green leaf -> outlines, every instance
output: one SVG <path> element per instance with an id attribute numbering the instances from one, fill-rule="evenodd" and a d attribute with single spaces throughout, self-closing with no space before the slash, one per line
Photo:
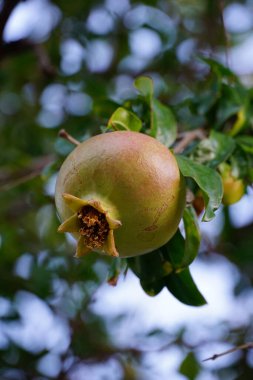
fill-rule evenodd
<path id="1" fill-rule="evenodd" d="M 128 264 L 129 266 L 139 279 L 145 283 L 151 283 L 163 277 L 172 272 L 172 267 L 170 262 L 164 258 L 161 248 L 156 250 L 147 254 L 127 259 Z"/>
<path id="2" fill-rule="evenodd" d="M 223 192 L 222 180 L 219 174 L 213 169 L 202 165 L 193 161 L 188 158 L 181 155 L 177 155 L 176 158 L 180 169 L 182 173 L 185 177 L 191 177 L 195 181 L 202 191 L 205 202 L 206 208 L 202 221 L 209 221 L 213 219 L 215 215 L 213 211 L 217 210 L 220 205 L 222 200 Z"/>
<path id="3" fill-rule="evenodd" d="M 245 94 L 243 94 L 241 90 L 242 88 L 238 86 L 234 86 L 228 85 L 223 83 L 220 92 L 220 96 L 219 101 L 217 105 L 216 115 L 216 121 L 218 126 L 222 126 L 226 120 L 227 120 L 238 113 L 242 107 L 242 104 L 245 100 Z M 237 130 L 237 126 L 235 129 L 233 125 L 230 132 L 233 136 L 232 130 L 235 131 Z"/>
<path id="4" fill-rule="evenodd" d="M 176 121 L 172 112 L 169 107 L 162 104 L 156 99 L 154 99 L 154 86 L 152 78 L 142 76 L 136 79 L 134 83 L 136 88 L 144 98 L 149 107 L 150 111 L 150 135 L 155 138 L 169 148 L 173 143 L 175 141 L 177 132 Z"/>
<path id="5" fill-rule="evenodd" d="M 242 136 L 238 136 L 236 139 L 236 141 L 240 146 L 246 153 L 253 154 L 253 137 L 248 136 L 244 135 Z"/>
<path id="6" fill-rule="evenodd" d="M 163 278 L 159 278 L 161 279 L 156 279 L 156 280 L 151 282 L 149 281 L 144 281 L 140 280 L 140 283 L 143 289 L 148 295 L 152 297 L 155 296 L 160 293 L 160 292 L 163 288 L 164 287 L 164 283 Z"/>
<path id="7" fill-rule="evenodd" d="M 175 271 L 182 268 L 182 262 L 184 261 L 185 249 L 185 240 L 181 233 L 179 229 L 177 231 L 170 241 L 168 242 L 162 247 L 160 249 L 162 252 L 164 257 L 170 262 L 173 269 L 173 271 Z"/>
<path id="8" fill-rule="evenodd" d="M 200 371 L 200 366 L 193 352 L 189 352 L 191 353 L 188 353 L 182 362 L 179 369 L 179 373 L 180 373 L 185 376 L 190 380 L 195 380 L 198 375 Z"/>
<path id="9" fill-rule="evenodd" d="M 214 152 L 215 156 L 208 164 L 210 167 L 216 167 L 222 162 L 227 160 L 233 152 L 235 148 L 236 145 L 234 139 L 231 137 L 222 133 L 217 132 L 213 130 L 210 134 L 210 140 L 213 147 Z"/>
<path id="10" fill-rule="evenodd" d="M 133 113 L 127 110 L 122 107 L 120 107 L 116 109 L 116 110 L 109 119 L 107 127 L 116 130 L 129 130 L 139 132 L 142 127 L 142 123 L 140 119 Z"/>
<path id="11" fill-rule="evenodd" d="M 156 136 L 156 132 L 154 119 L 153 106 L 154 86 L 153 80 L 151 78 L 144 76 L 140 76 L 142 77 L 138 77 L 134 82 L 134 86 L 144 98 L 145 102 L 147 103 L 150 111 L 150 135 L 155 138 Z"/>
<path id="12" fill-rule="evenodd" d="M 153 102 L 153 109 L 154 127 L 155 135 L 156 139 L 169 148 L 173 144 L 176 139 L 177 132 L 177 128 L 176 121 L 172 112 L 168 107 L 160 103 L 158 100 L 154 99 Z"/>
<path id="13" fill-rule="evenodd" d="M 140 76 L 134 81 L 134 85 L 136 89 L 140 92 L 140 94 L 146 98 L 150 104 L 152 99 L 153 98 L 154 90 L 153 80 L 149 77 L 144 76 Z"/>
<path id="14" fill-rule="evenodd" d="M 213 168 L 217 167 L 221 163 L 225 161 L 230 157 L 234 150 L 236 145 L 234 139 L 231 137 L 222 133 L 217 132 L 212 130 L 210 134 L 209 138 L 202 140 L 198 145 L 196 150 L 193 155 L 195 161 L 203 164 L 204 163 L 209 166 Z"/>
<path id="15" fill-rule="evenodd" d="M 184 212 L 183 218 L 185 233 L 185 240 L 179 229 L 173 237 L 167 244 L 160 248 L 163 253 L 163 255 L 171 264 L 174 271 L 178 271 L 187 267 L 191 264 L 198 254 L 200 242 L 200 238 L 201 238 L 196 215 L 195 210 L 191 207 L 187 207 Z"/>
<path id="16" fill-rule="evenodd" d="M 197 217 L 195 211 L 192 207 L 187 207 L 184 211 L 183 219 L 185 232 L 185 250 L 183 259 L 180 267 L 184 267 L 189 266 L 196 257 L 198 253 L 200 244 L 201 236 L 198 223 Z"/>
<path id="17" fill-rule="evenodd" d="M 199 115 L 206 116 L 208 112 L 212 109 L 219 98 L 220 94 L 221 82 L 220 78 L 216 77 L 212 77 L 211 83 L 209 84 L 208 88 L 206 88 L 202 89 L 201 93 L 199 95 L 198 93 L 193 95 L 193 97 L 190 102 L 189 106 L 192 112 Z"/>
<path id="18" fill-rule="evenodd" d="M 239 134 L 247 125 L 249 123 L 250 123 L 251 114 L 248 110 L 252 107 L 251 106 L 247 104 L 248 105 L 245 104 L 244 106 L 240 107 L 239 111 L 237 113 L 237 117 L 232 127 L 229 132 L 230 136 L 235 136 Z M 248 99 L 245 100 L 248 101 Z"/>
<path id="19" fill-rule="evenodd" d="M 219 62 L 210 58 L 204 57 L 200 57 L 198 58 L 207 64 L 208 64 L 212 71 L 219 75 L 221 77 L 226 77 L 232 80 L 233 81 L 238 82 L 238 78 L 236 76 L 230 69 L 223 65 Z"/>
<path id="20" fill-rule="evenodd" d="M 187 268 L 182 271 L 178 273 L 174 273 L 170 274 L 164 278 L 164 282 L 168 290 L 180 301 L 185 304 L 192 306 L 201 306 L 207 303 L 202 294 L 199 291 L 194 281 L 188 268 Z"/>

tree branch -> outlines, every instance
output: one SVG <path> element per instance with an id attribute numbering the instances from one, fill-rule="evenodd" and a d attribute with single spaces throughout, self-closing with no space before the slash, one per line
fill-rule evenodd
<path id="1" fill-rule="evenodd" d="M 39 159 L 34 161 L 31 165 L 31 166 L 22 171 L 16 172 L 13 174 L 9 174 L 9 173 L 2 175 L 1 173 L 0 178 L 0 191 L 8 191 L 22 184 L 27 182 L 40 175 L 43 169 L 48 165 L 53 162 L 54 162 L 55 158 L 53 155 L 45 156 Z"/>
<path id="2" fill-rule="evenodd" d="M 231 353 L 235 352 L 239 350 L 245 350 L 253 348 L 253 342 L 249 342 L 235 347 L 223 352 L 218 354 L 214 354 L 214 355 L 208 358 L 203 360 L 203 362 L 211 360 L 216 360 L 216 359 Z"/>
<path id="3" fill-rule="evenodd" d="M 179 137 L 182 140 L 173 148 L 174 153 L 180 153 L 193 141 L 197 139 L 201 140 L 205 138 L 206 137 L 206 133 L 203 129 L 199 128 L 192 131 L 185 132 L 180 134 Z"/>
<path id="4" fill-rule="evenodd" d="M 39 66 L 41 70 L 46 76 L 53 77 L 56 75 L 57 71 L 55 67 L 52 64 L 49 57 L 47 52 L 45 48 L 42 44 L 34 44 L 33 47 L 34 47 L 34 51 L 37 57 Z"/>

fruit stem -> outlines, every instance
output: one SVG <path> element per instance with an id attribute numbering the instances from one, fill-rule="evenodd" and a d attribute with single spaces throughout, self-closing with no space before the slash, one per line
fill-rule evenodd
<path id="1" fill-rule="evenodd" d="M 72 136 L 68 133 L 67 133 L 65 129 L 61 129 L 58 134 L 58 136 L 66 140 L 74 145 L 76 145 L 76 146 L 80 144 L 81 143 Z"/>

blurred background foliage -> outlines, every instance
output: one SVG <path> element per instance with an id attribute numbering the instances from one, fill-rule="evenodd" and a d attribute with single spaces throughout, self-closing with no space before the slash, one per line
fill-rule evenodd
<path id="1" fill-rule="evenodd" d="M 246 128 L 252 135 L 252 111 L 253 93 L 251 88 L 253 68 L 249 45 L 253 49 L 253 2 L 249 0 L 236 1 L 188 0 L 148 0 L 140 2 L 132 0 L 77 0 L 72 2 L 60 0 L 0 0 L 0 7 L 0 203 L 0 379 L 8 380 L 146 379 L 196 379 L 200 380 L 231 379 L 250 380 L 253 376 L 253 355 L 246 351 L 232 355 L 226 360 L 207 364 L 202 362 L 204 354 L 210 357 L 216 350 L 252 340 L 252 304 L 253 266 L 253 217 L 234 223 L 229 207 L 222 208 L 217 221 L 216 235 L 210 237 L 206 224 L 199 260 L 208 266 L 227 267 L 231 269 L 233 296 L 237 301 L 238 320 L 203 320 L 203 326 L 179 324 L 174 328 L 146 328 L 142 320 L 136 320 L 137 327 L 132 332 L 127 305 L 110 317 L 100 289 L 106 281 L 111 260 L 93 255 L 78 262 L 73 258 L 74 248 L 72 241 L 56 233 L 58 222 L 54 205 L 54 185 L 57 172 L 66 155 L 72 150 L 72 145 L 58 137 L 59 129 L 64 128 L 77 139 L 82 140 L 101 131 L 118 105 L 137 95 L 132 85 L 136 76 L 145 74 L 153 78 L 156 96 L 164 103 L 170 105 L 177 118 L 180 131 L 202 128 L 213 128 L 221 132 L 233 130 L 237 121 L 237 128 Z M 132 278 L 129 272 L 121 289 L 123 293 L 112 293 L 120 299 Z M 244 160 L 248 177 L 253 163 Z M 240 79 L 215 60 L 231 67 Z M 104 306 L 100 311 L 94 306 L 97 302 Z M 244 141 L 244 147 L 252 151 L 252 146 Z M 209 335 L 203 332 L 204 325 L 208 325 Z M 240 53 L 243 45 L 248 54 Z M 158 312 L 163 315 L 163 304 Z M 167 368 L 164 363 L 175 363 Z M 168 295 L 168 305 L 173 298 Z M 149 297 L 143 294 L 146 303 Z"/>

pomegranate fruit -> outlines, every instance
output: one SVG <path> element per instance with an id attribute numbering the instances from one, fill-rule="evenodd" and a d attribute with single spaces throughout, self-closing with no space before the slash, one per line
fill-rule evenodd
<path id="1" fill-rule="evenodd" d="M 243 179 L 238 179 L 230 175 L 223 178 L 222 177 L 223 187 L 224 193 L 223 194 L 222 203 L 225 205 L 231 205 L 239 201 L 245 193 L 245 186 L 242 180 Z"/>
<path id="2" fill-rule="evenodd" d="M 128 257 L 144 254 L 154 250 L 165 244 L 176 232 L 185 206 L 185 185 L 184 180 L 180 173 L 175 157 L 167 148 L 155 139 L 141 133 L 126 131 L 117 131 L 98 135 L 87 140 L 77 146 L 66 159 L 61 168 L 57 179 L 55 199 L 59 217 L 63 222 L 59 228 L 59 232 L 69 232 L 78 240 L 76 256 L 80 257 L 91 251 L 95 251 L 113 256 Z"/>
<path id="3" fill-rule="evenodd" d="M 223 187 L 223 194 L 222 203 L 227 206 L 231 205 L 239 201 L 245 193 L 245 187 L 246 187 L 243 180 L 234 174 L 232 168 L 229 164 L 225 163 L 224 163 L 220 165 L 220 170 L 222 179 Z"/>

